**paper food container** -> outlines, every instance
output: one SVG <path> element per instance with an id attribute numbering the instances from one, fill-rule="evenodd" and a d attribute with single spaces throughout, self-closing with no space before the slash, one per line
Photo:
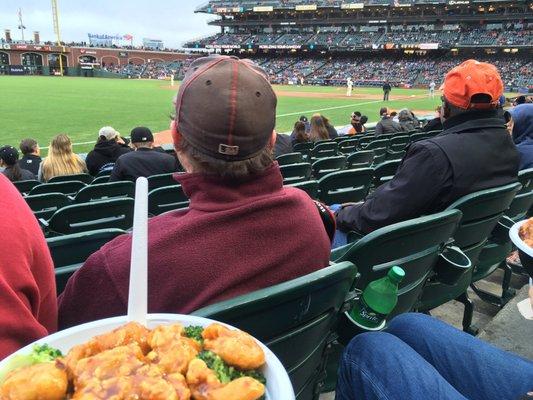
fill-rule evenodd
<path id="1" fill-rule="evenodd" d="M 533 276 L 533 249 L 529 246 L 520 238 L 519 233 L 520 227 L 528 220 L 524 220 L 517 223 L 512 226 L 509 232 L 510 239 L 517 248 L 522 265 L 532 278 Z"/>
<path id="2" fill-rule="evenodd" d="M 56 333 L 39 340 L 23 348 L 0 362 L 0 370 L 6 368 L 11 358 L 16 355 L 22 354 L 22 355 L 31 353 L 32 349 L 35 344 L 47 344 L 62 351 L 65 355 L 73 346 L 85 343 L 93 337 L 102 334 L 107 333 L 127 323 L 128 321 L 126 316 L 112 318 L 96 321 L 70 328 Z M 265 353 L 266 364 L 262 367 L 262 371 L 267 381 L 266 388 L 266 399 L 271 400 L 295 400 L 295 395 L 289 377 L 283 366 L 276 356 L 264 345 L 258 341 L 260 345 Z M 152 329 L 160 325 L 174 323 L 178 322 L 185 326 L 199 326 L 206 327 L 211 324 L 217 322 L 209 319 L 193 316 L 174 314 L 149 314 L 147 318 L 147 324 L 148 328 Z M 226 324 L 221 324 L 234 329 L 236 328 Z"/>

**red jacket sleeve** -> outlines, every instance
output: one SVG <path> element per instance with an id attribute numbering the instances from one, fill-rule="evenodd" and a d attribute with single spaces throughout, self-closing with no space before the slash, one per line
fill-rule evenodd
<path id="1" fill-rule="evenodd" d="M 105 268 L 105 258 L 103 252 L 100 250 L 89 257 L 85 263 L 69 280 L 64 291 L 59 298 L 59 325 L 60 329 L 65 329 L 69 327 L 92 321 L 126 314 L 127 307 L 123 300 L 118 295 L 115 287 Z"/>
<path id="2" fill-rule="evenodd" d="M 22 347 L 55 331 L 57 327 L 57 307 L 55 283 L 52 260 L 43 235 L 33 214 L 14 186 L 4 177 L 0 174 L 0 218 L 3 232 L 0 243 L 0 360 Z"/>

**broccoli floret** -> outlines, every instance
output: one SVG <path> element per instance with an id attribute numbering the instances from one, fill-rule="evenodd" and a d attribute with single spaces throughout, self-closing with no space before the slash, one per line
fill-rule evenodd
<path id="1" fill-rule="evenodd" d="M 225 384 L 242 377 L 251 377 L 266 385 L 266 380 L 263 374 L 258 370 L 241 370 L 226 364 L 216 353 L 209 351 L 202 351 L 198 356 L 198 358 L 204 361 L 209 369 L 213 370 L 216 374 L 221 383 Z"/>
<path id="2" fill-rule="evenodd" d="M 62 357 L 62 354 L 60 350 L 51 347 L 47 344 L 42 345 L 35 345 L 32 352 L 31 356 L 35 363 L 49 362 L 53 361 L 59 357 Z"/>
<path id="3" fill-rule="evenodd" d="M 186 336 L 197 341 L 201 344 L 203 344 L 203 340 L 202 333 L 204 329 L 203 327 L 199 326 L 189 326 L 184 328 L 185 336 Z"/>

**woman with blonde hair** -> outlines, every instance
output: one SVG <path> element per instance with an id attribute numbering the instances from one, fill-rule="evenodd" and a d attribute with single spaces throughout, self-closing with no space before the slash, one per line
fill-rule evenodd
<path id="1" fill-rule="evenodd" d="M 325 125 L 322 116 L 316 115 L 311 118 L 310 125 L 310 140 L 313 142 L 324 140 L 328 140 L 330 139 L 328 131 Z"/>
<path id="2" fill-rule="evenodd" d="M 87 168 L 85 162 L 76 154 L 72 151 L 72 143 L 69 137 L 65 134 L 60 134 L 53 138 L 50 144 L 48 155 L 41 164 L 39 174 L 39 181 L 47 182 L 52 178 L 58 176 L 71 175 L 83 173 L 87 173 Z"/>

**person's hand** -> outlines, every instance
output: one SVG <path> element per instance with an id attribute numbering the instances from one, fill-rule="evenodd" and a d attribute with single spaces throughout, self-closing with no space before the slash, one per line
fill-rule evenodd
<path id="1" fill-rule="evenodd" d="M 117 143 L 121 145 L 125 145 L 126 144 L 124 140 L 119 136 L 117 136 L 116 141 Z"/>

